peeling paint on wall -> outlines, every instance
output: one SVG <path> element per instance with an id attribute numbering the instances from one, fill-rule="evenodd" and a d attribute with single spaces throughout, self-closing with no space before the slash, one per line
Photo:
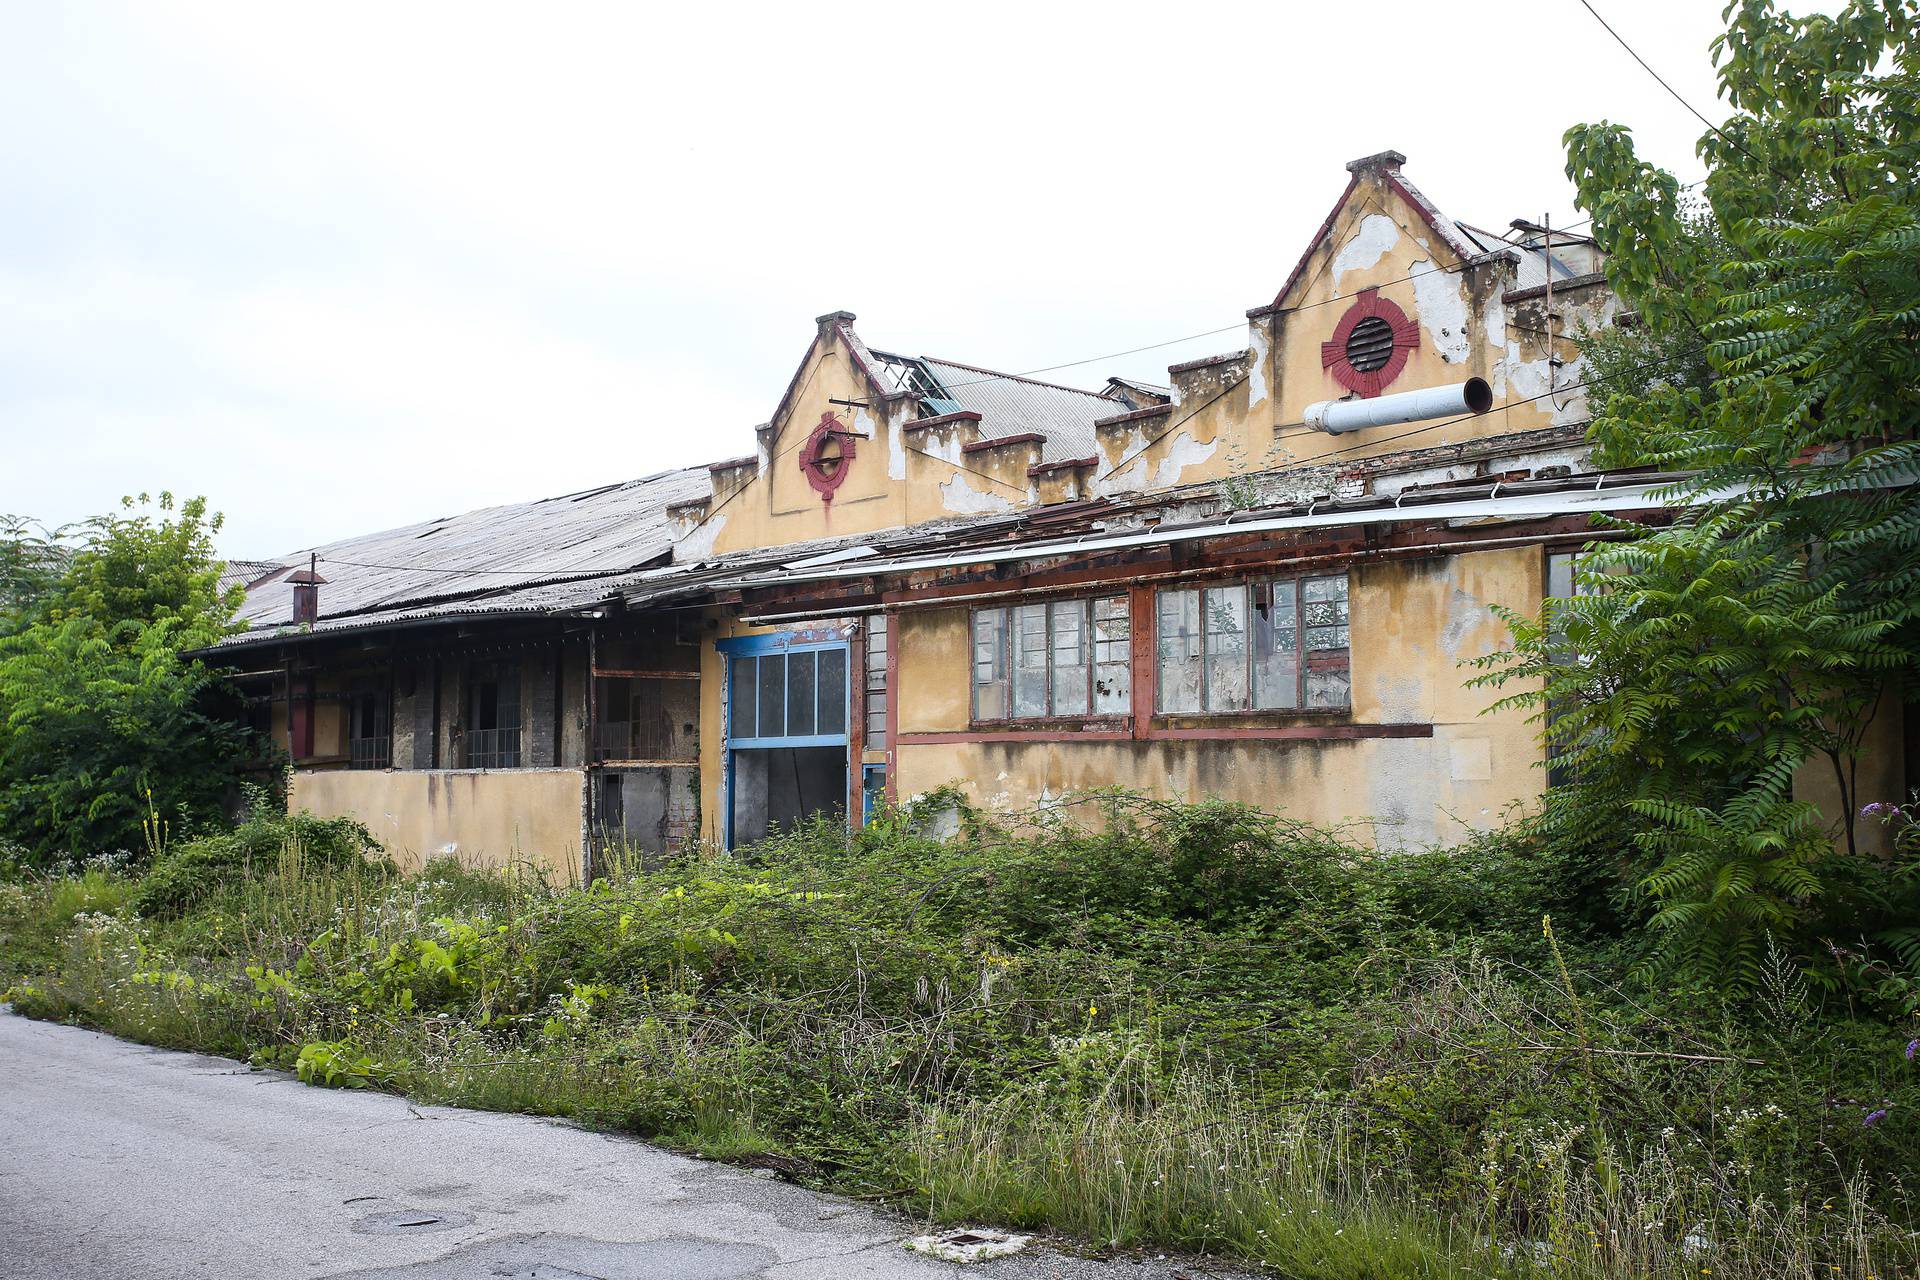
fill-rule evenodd
<path id="1" fill-rule="evenodd" d="M 1270 356 L 1270 342 L 1265 324 L 1256 323 L 1250 326 L 1250 346 L 1251 356 L 1247 373 L 1248 401 L 1247 408 L 1249 412 L 1268 400 L 1267 363 Z"/>
<path id="2" fill-rule="evenodd" d="M 960 474 L 939 485 L 943 503 L 947 510 L 956 514 L 997 513 L 1013 510 L 1012 502 L 997 493 L 976 490 Z"/>
<path id="3" fill-rule="evenodd" d="M 895 416 L 888 421 L 885 432 L 888 451 L 888 479 L 896 481 L 905 481 L 907 473 L 906 452 L 902 422 Z M 855 409 L 853 428 L 862 435 L 871 438 L 877 429 L 874 419 L 865 407 Z"/>
<path id="4" fill-rule="evenodd" d="M 1401 236 L 1400 225 L 1392 218 L 1376 212 L 1363 219 L 1352 237 L 1341 247 L 1332 260 L 1331 270 L 1336 291 L 1340 288 L 1342 277 L 1349 272 L 1370 269 L 1398 243 Z"/>
<path id="5" fill-rule="evenodd" d="M 1180 483 L 1182 473 L 1187 467 L 1200 465 L 1212 457 L 1218 448 L 1218 441 L 1202 443 L 1186 432 L 1181 430 L 1168 444 L 1165 453 L 1154 472 L 1153 487 L 1169 487 Z"/>
<path id="6" fill-rule="evenodd" d="M 1092 488 L 1095 495 L 1126 492 L 1138 492 L 1146 488 L 1148 465 L 1145 457 L 1137 455 L 1126 465 L 1103 478 L 1097 478 Z"/>
<path id="7" fill-rule="evenodd" d="M 674 562 L 679 563 L 701 560 L 711 555 L 716 541 L 726 524 L 727 516 L 711 515 L 700 524 L 679 539 L 673 549 Z"/>
<path id="8" fill-rule="evenodd" d="M 1411 274 L 1419 318 L 1435 348 L 1448 363 L 1464 363 L 1471 353 L 1469 310 L 1464 278 L 1457 273 L 1443 271 L 1429 260 L 1414 264 Z"/>
<path id="9" fill-rule="evenodd" d="M 1463 658 L 1481 656 L 1478 652 L 1470 654 L 1461 653 L 1462 647 L 1470 636 L 1493 617 L 1486 602 L 1458 587 L 1453 587 L 1448 602 L 1446 619 L 1441 636 L 1442 647 L 1448 657 L 1457 661 Z"/>

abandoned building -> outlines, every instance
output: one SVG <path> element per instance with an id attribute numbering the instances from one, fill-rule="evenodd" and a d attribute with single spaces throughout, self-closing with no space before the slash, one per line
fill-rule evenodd
<path id="1" fill-rule="evenodd" d="M 1461 662 L 1503 645 L 1495 604 L 1531 611 L 1568 584 L 1595 512 L 1654 515 L 1662 476 L 1594 473 L 1587 464 L 1581 334 L 1618 318 L 1591 241 L 1521 221 L 1496 234 L 1443 216 L 1402 173 L 1403 157 L 1390 151 L 1353 162 L 1342 194 L 1271 299 L 1249 311 L 1243 347 L 1168 368 L 1164 387 L 1116 377 L 1096 392 L 868 346 L 845 311 L 822 316 L 786 390 L 738 457 L 558 497 L 471 512 L 243 565 L 245 630 L 218 651 L 252 693 L 258 721 L 293 757 L 292 806 L 361 818 L 399 859 L 529 860 L 576 879 L 611 849 L 658 851 L 692 839 L 734 847 L 820 813 L 857 824 L 879 804 L 954 783 L 982 807 L 1015 809 L 1114 784 L 1172 797 L 1226 796 L 1364 830 L 1381 847 L 1443 842 L 1497 822 L 1548 784 L 1537 733 L 1520 712 L 1486 713 L 1492 695 L 1465 687 Z M 1892 793 L 1901 767 L 1897 739 L 1871 760 Z"/>

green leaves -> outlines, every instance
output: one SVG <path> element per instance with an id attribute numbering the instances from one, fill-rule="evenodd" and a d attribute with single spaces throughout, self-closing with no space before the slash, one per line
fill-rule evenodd
<path id="1" fill-rule="evenodd" d="M 1894 910 L 1920 912 L 1914 892 L 1861 900 L 1856 815 L 1864 797 L 1861 770 L 1884 700 L 1913 696 L 1920 641 L 1920 445 L 1920 77 L 1911 0 L 1856 0 L 1837 16 L 1791 17 L 1764 0 L 1735 0 L 1715 49 L 1722 96 L 1738 114 L 1702 138 L 1704 201 L 1637 156 L 1627 130 L 1605 123 L 1568 130 L 1568 164 L 1615 288 L 1639 325 L 1590 336 L 1596 459 L 1603 467 L 1655 467 L 1692 473 L 1672 491 L 1687 513 L 1672 525 L 1608 522 L 1613 539 L 1584 558 L 1579 599 L 1550 602 L 1539 620 L 1510 616 L 1514 649 L 1485 661 L 1478 682 L 1514 689 L 1500 704 L 1534 709 L 1565 784 L 1550 795 L 1544 821 L 1554 838 L 1634 850 L 1638 871 L 1629 891 L 1654 900 L 1652 964 L 1737 983 L 1754 982 L 1770 937 L 1788 940 L 1816 964 L 1833 934 Z"/>
<path id="2" fill-rule="evenodd" d="M 19 843 L 41 864 L 143 848 L 142 822 L 157 804 L 180 835 L 218 819 L 248 760 L 265 750 L 245 728 L 244 706 L 216 671 L 185 655 L 230 633 L 238 595 L 217 590 L 221 567 L 211 542 L 220 522 L 197 497 L 174 509 L 172 495 L 160 495 L 161 518 L 109 516 L 91 523 L 91 541 L 68 560 L 55 542 L 29 542 L 17 520 L 0 540 L 0 571 L 27 565 L 29 589 L 12 597 L 18 630 L 0 626 L 0 836 Z M 54 558 L 65 566 L 56 579 L 31 578 Z"/>

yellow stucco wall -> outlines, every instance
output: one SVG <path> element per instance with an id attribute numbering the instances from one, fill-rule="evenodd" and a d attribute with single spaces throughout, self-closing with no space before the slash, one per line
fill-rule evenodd
<path id="1" fill-rule="evenodd" d="M 413 870 L 431 857 L 452 856 L 472 866 L 497 867 L 529 861 L 564 883 L 578 882 L 581 861 L 583 770 L 576 769 L 488 771 L 295 771 L 288 807 L 325 817 L 352 816 L 365 823 L 399 865 Z"/>
<path id="2" fill-rule="evenodd" d="M 905 735 L 965 731 L 970 709 L 967 608 L 905 612 L 896 619 L 902 742 L 896 748 L 899 794 L 905 798 L 951 782 L 988 809 L 1021 809 L 1080 790 L 1118 785 L 1173 799 L 1225 796 L 1321 823 L 1359 823 L 1357 834 L 1389 848 L 1445 842 L 1498 824 L 1511 805 L 1534 801 L 1544 784 L 1540 749 L 1523 713 L 1481 714 L 1495 695 L 1463 687 L 1470 673 L 1458 664 L 1503 645 L 1505 630 L 1487 607 L 1494 603 L 1536 611 L 1543 588 L 1541 551 L 1528 547 L 1355 567 L 1351 581 L 1353 707 L 1345 721 L 1356 725 L 1432 724 L 1432 738 L 1366 738 L 1353 740 L 1075 741 L 1070 733 L 1045 742 L 911 743 Z"/>
<path id="3" fill-rule="evenodd" d="M 1104 491 L 1154 489 L 1325 461 L 1354 466 L 1372 455 L 1483 439 L 1586 419 L 1578 346 L 1561 336 L 1550 354 L 1537 307 L 1502 302 L 1514 279 L 1502 263 L 1461 270 L 1462 260 L 1380 172 L 1364 173 L 1276 313 L 1250 319 L 1246 354 L 1236 361 L 1171 374 L 1177 397 L 1171 415 L 1146 419 L 1137 428 L 1101 432 L 1103 468 L 1120 467 L 1101 487 Z M 1356 296 L 1372 287 L 1420 324 L 1420 342 L 1385 395 L 1485 378 L 1494 393 L 1493 411 L 1404 438 L 1407 427 L 1381 427 L 1337 435 L 1304 426 L 1304 410 L 1313 403 L 1349 395 L 1322 364 L 1321 349 Z M 1582 319 L 1604 320 L 1613 302 L 1604 290 L 1587 290 L 1556 299 L 1557 334 L 1573 335 Z M 1569 389 L 1563 395 L 1541 397 L 1553 387 Z M 1564 361 L 1553 369 L 1549 354 Z"/>
<path id="4" fill-rule="evenodd" d="M 1098 429 L 1098 463 L 1085 471 L 1027 473 L 1042 457 L 1032 443 L 965 452 L 965 446 L 1027 424 L 953 421 L 916 429 L 912 400 L 882 396 L 862 372 L 860 354 L 831 317 L 823 318 L 788 399 L 752 442 L 742 433 L 737 449 L 753 448 L 756 463 L 716 473 L 713 495 L 680 558 L 881 530 L 957 516 L 986 514 L 1046 503 L 1152 491 L 1286 468 L 1352 467 L 1374 455 L 1479 441 L 1586 419 L 1579 347 L 1570 339 L 1584 322 L 1605 322 L 1614 303 L 1605 289 L 1583 289 L 1555 297 L 1558 337 L 1549 350 L 1541 304 L 1502 300 L 1518 279 L 1504 258 L 1465 268 L 1463 258 L 1394 184 L 1394 175 L 1378 168 L 1362 172 L 1278 308 L 1250 317 L 1244 349 L 1229 360 L 1169 370 L 1175 398 L 1169 414 Z M 1350 394 L 1323 365 L 1321 350 L 1359 294 L 1372 288 L 1419 324 L 1420 342 L 1385 391 L 1386 395 L 1484 378 L 1493 389 L 1494 410 L 1440 426 L 1430 420 L 1410 439 L 1404 426 L 1387 426 L 1336 435 L 1302 425 L 1307 406 Z M 800 462 L 803 444 L 827 412 L 860 437 L 843 482 L 828 502 L 809 484 Z"/>
<path id="5" fill-rule="evenodd" d="M 1897 693 L 1884 693 L 1867 726 L 1862 751 L 1848 784 L 1853 793 L 1850 804 L 1842 799 L 1840 783 L 1830 759 L 1821 755 L 1800 768 L 1794 776 L 1794 799 L 1817 804 L 1837 845 L 1845 847 L 1844 815 L 1850 807 L 1856 817 L 1854 835 L 1857 847 L 1874 855 L 1891 852 L 1890 829 L 1876 819 L 1858 820 L 1859 809 L 1872 802 L 1904 804 L 1907 798 L 1905 745 L 1902 730 L 1903 705 Z"/>

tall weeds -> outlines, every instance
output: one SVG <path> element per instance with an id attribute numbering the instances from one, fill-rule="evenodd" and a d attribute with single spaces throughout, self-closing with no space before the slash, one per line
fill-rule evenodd
<path id="1" fill-rule="evenodd" d="M 439 863 L 416 875 L 311 846 L 297 823 L 160 867 L 140 882 L 110 875 L 3 887 L 0 920 L 15 1007 L 157 1043 L 234 1053 L 330 1085 L 395 1089 L 429 1100 L 573 1118 L 917 1207 L 931 1218 L 1052 1228 L 1107 1248 L 1181 1247 L 1257 1259 L 1297 1277 L 1560 1275 L 1738 1280 L 1891 1279 L 1920 1267 L 1903 1175 L 1920 1155 L 1914 1076 L 1897 1018 L 1860 1013 L 1785 972 L 1749 1004 L 1625 985 L 1632 949 L 1586 897 L 1588 881 L 1538 847 L 1489 837 L 1461 850 L 1381 858 L 1329 835 L 1225 805 L 1167 806 L 1103 796 L 1089 821 L 1058 809 L 1017 830 L 970 819 L 958 840 L 937 844 L 905 817 L 853 839 L 824 828 L 772 842 L 744 858 L 698 854 L 575 889 Z"/>

